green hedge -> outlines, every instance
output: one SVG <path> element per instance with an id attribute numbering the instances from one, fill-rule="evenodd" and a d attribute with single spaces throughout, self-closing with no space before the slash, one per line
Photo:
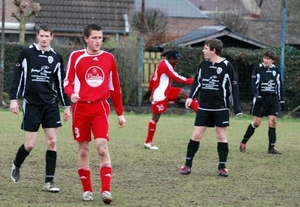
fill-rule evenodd
<path id="1" fill-rule="evenodd" d="M 25 45 L 15 44 L 5 44 L 5 52 L 4 71 L 4 79 L 3 92 L 8 93 L 10 88 L 10 83 L 16 61 L 19 53 L 24 46 Z"/>
<path id="2" fill-rule="evenodd" d="M 126 105 L 135 105 L 137 102 L 138 75 L 137 77 L 138 63 L 138 42 L 131 40 L 109 51 L 115 54 L 120 75 L 121 83 L 123 89 L 124 103 Z M 229 60 L 234 65 L 238 78 L 242 102 L 250 103 L 252 99 L 252 96 L 250 88 L 250 79 L 253 68 L 259 63 L 262 62 L 262 55 L 265 50 L 261 49 L 252 50 L 248 49 L 232 48 L 225 48 L 222 53 L 222 56 Z M 287 104 L 286 109 L 291 110 L 297 107 L 300 103 L 300 72 L 299 68 L 300 62 L 300 50 L 287 46 L 285 50 L 285 58 L 284 79 L 285 93 Z M 177 49 L 181 54 L 181 60 L 175 70 L 180 74 L 189 77 L 193 77 L 198 70 L 198 66 L 202 58 L 202 48 L 179 47 L 172 45 L 167 46 L 168 47 Z M 25 46 L 17 44 L 5 44 L 4 81 L 4 92 L 9 93 L 10 82 L 15 62 L 20 51 Z M 59 45 L 54 47 L 54 48 L 61 53 L 64 59 L 65 65 L 71 52 L 77 48 L 75 47 L 67 47 Z M 280 47 L 273 48 L 278 55 L 274 65 L 280 66 Z M 176 84 L 180 86 L 184 85 Z"/>
<path id="3" fill-rule="evenodd" d="M 253 50 L 237 48 L 227 48 L 223 51 L 222 55 L 231 62 L 232 62 L 235 68 L 238 78 L 239 82 L 239 86 L 241 93 L 241 100 L 244 102 L 250 102 L 252 98 L 252 95 L 250 87 L 251 85 L 251 76 L 253 68 L 258 64 L 262 62 L 262 54 L 267 49 L 259 49 Z M 300 50 L 293 47 L 285 46 L 284 71 L 284 75 L 283 80 L 284 84 L 286 105 L 286 110 L 292 110 L 297 107 L 300 103 L 300 92 L 299 94 L 300 86 L 300 72 L 299 68 L 300 62 Z M 271 49 L 273 49 L 276 53 L 277 57 L 274 64 L 280 69 L 281 47 L 275 47 Z"/>

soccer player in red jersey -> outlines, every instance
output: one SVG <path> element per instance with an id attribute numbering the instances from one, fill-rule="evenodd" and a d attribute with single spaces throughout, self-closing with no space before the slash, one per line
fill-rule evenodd
<path id="1" fill-rule="evenodd" d="M 92 132 L 96 143 L 96 147 L 99 157 L 100 167 L 99 172 L 101 183 L 101 193 L 102 199 L 105 204 L 109 204 L 113 201 L 110 190 L 111 188 L 112 166 L 107 144 L 109 139 L 108 135 L 109 123 L 110 106 L 107 100 L 111 96 L 118 119 L 119 127 L 123 127 L 126 121 L 123 115 L 123 105 L 120 84 L 116 64 L 114 57 L 111 53 L 101 50 L 103 38 L 103 32 L 100 26 L 96 24 L 90 24 L 84 28 L 84 39 L 87 45 L 86 49 L 78 50 L 71 53 L 68 64 L 66 77 L 64 83 L 64 90 L 71 99 L 72 105 L 72 115 L 73 123 L 72 127 L 74 138 L 78 144 L 78 174 L 82 184 L 83 190 L 83 200 L 93 200 L 93 192 L 89 162 L 89 143 L 91 140 L 91 132 Z"/>
<path id="2" fill-rule="evenodd" d="M 162 53 L 161 57 L 167 57 L 159 63 L 155 71 L 150 80 L 149 87 L 148 95 L 152 94 L 151 95 L 152 113 L 152 117 L 148 124 L 148 133 L 146 139 L 143 146 L 147 149 L 157 150 L 159 148 L 153 144 L 153 140 L 157 122 L 158 122 L 161 115 L 166 111 L 169 101 L 177 101 L 181 99 L 185 99 L 189 97 L 189 92 L 181 88 L 177 87 L 171 87 L 172 81 L 173 80 L 179 83 L 189 84 L 193 84 L 194 78 L 187 78 L 180 75 L 174 70 L 175 66 L 179 63 L 180 59 L 180 54 L 177 50 L 171 49 Z M 196 113 L 199 105 L 196 97 L 191 104 L 191 107 Z M 148 97 L 143 98 L 147 99 Z"/>

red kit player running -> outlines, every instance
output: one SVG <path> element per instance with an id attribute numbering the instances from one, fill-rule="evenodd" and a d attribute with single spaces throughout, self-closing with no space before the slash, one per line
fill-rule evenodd
<path id="1" fill-rule="evenodd" d="M 144 143 L 144 147 L 147 149 L 157 150 L 159 148 L 153 144 L 153 140 L 157 122 L 158 122 L 161 115 L 166 111 L 169 101 L 177 101 L 181 99 L 185 99 L 189 97 L 189 92 L 181 88 L 175 87 L 171 87 L 172 81 L 173 80 L 179 83 L 189 84 L 189 85 L 193 84 L 194 78 L 187 78 L 180 75 L 174 70 L 175 66 L 179 63 L 180 59 L 180 54 L 177 50 L 171 49 L 163 52 L 161 56 L 166 58 L 159 63 L 155 71 L 150 80 L 149 87 L 148 96 L 151 94 L 152 113 L 152 117 L 149 122 L 148 127 L 148 132 L 147 137 Z M 195 98 L 190 106 L 196 113 L 199 105 L 196 98 Z M 148 98 L 145 94 L 144 99 Z"/>

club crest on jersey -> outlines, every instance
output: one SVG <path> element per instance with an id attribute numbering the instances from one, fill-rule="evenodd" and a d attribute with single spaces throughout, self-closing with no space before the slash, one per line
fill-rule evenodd
<path id="1" fill-rule="evenodd" d="M 102 69 L 96 66 L 91 66 L 86 72 L 85 78 L 88 85 L 94 88 L 100 86 L 103 82 L 105 78 L 105 77 L 104 73 Z"/>
<path id="2" fill-rule="evenodd" d="M 220 74 L 222 72 L 222 68 L 220 67 L 218 67 L 217 70 L 217 74 Z"/>
<path id="3" fill-rule="evenodd" d="M 274 71 L 272 72 L 273 76 L 276 76 L 276 71 Z"/>
<path id="4" fill-rule="evenodd" d="M 52 64 L 54 59 L 52 56 L 48 56 L 48 60 L 49 64 Z"/>

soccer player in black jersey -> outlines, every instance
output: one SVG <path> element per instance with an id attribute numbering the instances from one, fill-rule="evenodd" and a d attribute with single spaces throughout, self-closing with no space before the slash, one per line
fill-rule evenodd
<path id="1" fill-rule="evenodd" d="M 11 175 L 11 179 L 14 183 L 18 183 L 20 178 L 20 168 L 24 161 L 36 144 L 38 136 L 38 132 L 40 124 L 44 130 L 47 148 L 45 157 L 46 169 L 45 182 L 43 188 L 44 191 L 53 192 L 59 192 L 59 188 L 55 187 L 53 182 L 55 171 L 57 154 L 56 150 L 57 142 L 57 128 L 62 126 L 60 117 L 60 113 L 57 100 L 58 95 L 64 108 L 63 119 L 66 122 L 70 116 L 70 100 L 64 92 L 63 85 L 63 81 L 65 74 L 62 56 L 51 47 L 50 43 L 53 38 L 53 31 L 51 25 L 47 24 L 41 24 L 36 34 L 37 42 L 23 49 L 20 53 L 15 66 L 12 78 L 10 92 L 10 111 L 15 114 L 19 114 L 19 106 L 18 102 L 19 94 L 23 99 L 23 119 L 21 127 L 25 132 L 25 143 L 19 147 L 12 165 Z"/>
<path id="2" fill-rule="evenodd" d="M 232 64 L 228 61 L 220 56 L 224 44 L 219 40 L 214 38 L 205 41 L 203 52 L 205 60 L 200 63 L 199 70 L 194 79 L 194 82 L 191 89 L 189 97 L 184 104 L 188 109 L 192 101 L 197 96 L 198 92 L 200 96 L 200 106 L 196 116 L 193 133 L 187 147 L 186 160 L 185 165 L 181 167 L 180 173 L 184 175 L 190 174 L 194 156 L 199 148 L 201 140 L 207 127 L 216 127 L 217 149 L 219 160 L 218 168 L 220 176 L 227 177 L 228 175 L 228 170 L 226 167 L 227 158 L 229 151 L 227 136 L 226 131 L 228 125 L 229 127 L 230 105 L 230 101 L 233 105 L 235 115 L 239 115 L 242 114 L 237 79 Z"/>
<path id="3" fill-rule="evenodd" d="M 269 127 L 268 132 L 269 144 L 267 152 L 270 154 L 283 154 L 275 148 L 276 140 L 276 127 L 277 117 L 280 110 L 284 110 L 285 103 L 284 98 L 284 92 L 282 80 L 279 69 L 273 64 L 275 59 L 275 52 L 271 50 L 267 50 L 263 55 L 263 62 L 256 66 L 252 72 L 251 81 L 251 89 L 254 96 L 251 110 L 250 114 L 254 116 L 253 121 L 249 125 L 241 142 L 240 147 L 241 152 L 246 152 L 246 144 L 254 133 L 256 128 L 260 126 L 262 118 L 264 116 L 268 117 L 268 123 Z"/>

